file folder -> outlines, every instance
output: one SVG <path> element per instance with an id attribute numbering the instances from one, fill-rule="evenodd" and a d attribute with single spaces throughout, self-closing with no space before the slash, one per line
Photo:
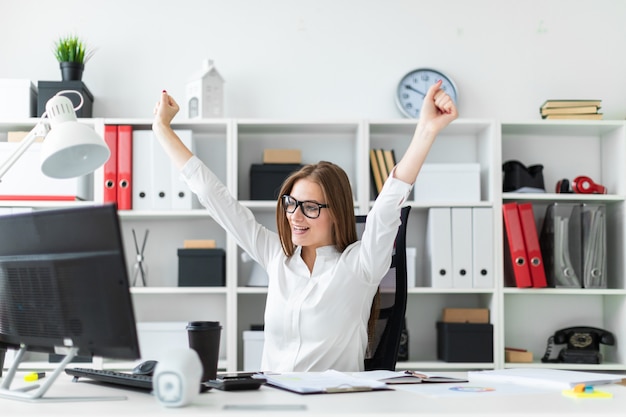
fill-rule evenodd
<path id="1" fill-rule="evenodd" d="M 472 236 L 473 258 L 472 266 L 473 270 L 473 288 L 494 288 L 494 241 L 493 236 L 494 232 L 493 217 L 493 208 L 482 207 L 472 209 Z"/>
<path id="2" fill-rule="evenodd" d="M 472 248 L 472 208 L 460 208 L 456 207 L 451 209 L 451 236 L 452 258 L 452 286 L 455 288 L 462 288 L 466 289 L 471 288 L 473 283 Z"/>
<path id="3" fill-rule="evenodd" d="M 119 210 L 128 210 L 132 209 L 132 126 L 128 125 L 118 125 L 117 169 L 117 202 Z"/>
<path id="4" fill-rule="evenodd" d="M 582 288 L 581 276 L 582 266 L 582 245 L 581 218 L 580 214 L 581 208 L 580 204 L 552 203 L 547 208 L 541 233 L 540 239 L 548 286 L 559 288 Z"/>
<path id="5" fill-rule="evenodd" d="M 451 214 L 451 208 L 444 207 L 440 208 L 429 208 L 427 228 L 426 245 L 427 278 L 429 285 L 434 288 L 453 288 L 452 269 Z"/>
<path id="6" fill-rule="evenodd" d="M 517 203 L 512 203 L 506 203 L 502 205 L 504 223 L 506 234 L 506 239 L 504 239 L 505 247 L 505 273 L 508 279 L 508 285 L 513 285 L 522 288 L 532 287 L 532 282 L 528 265 L 528 261 Z"/>
<path id="7" fill-rule="evenodd" d="M 105 125 L 104 130 L 104 140 L 110 151 L 110 156 L 103 166 L 103 203 L 117 203 L 117 126 L 113 125 Z"/>
<path id="8" fill-rule="evenodd" d="M 152 146 L 152 156 L 151 160 L 152 166 L 151 172 L 152 210 L 170 210 L 172 207 L 172 182 L 171 175 L 172 163 L 167 154 L 155 137 L 151 142 Z"/>
<path id="9" fill-rule="evenodd" d="M 152 143 L 157 140 L 153 135 L 152 131 L 146 130 L 135 130 L 133 133 L 133 155 L 132 174 L 133 178 L 132 199 L 132 206 L 134 210 L 151 210 L 152 208 L 152 157 Z"/>
<path id="10" fill-rule="evenodd" d="M 584 204 L 583 207 L 583 252 L 582 256 L 583 262 L 583 288 L 607 288 L 606 263 L 606 222 L 605 207 L 601 205 Z"/>
<path id="11" fill-rule="evenodd" d="M 170 177 L 171 190 L 170 194 L 171 200 L 171 208 L 177 210 L 191 210 L 193 203 L 193 194 L 182 178 L 179 170 L 168 158 L 168 162 L 171 168 L 171 179 Z M 182 143 L 191 151 L 193 152 L 193 135 L 192 130 L 175 130 Z M 162 146 L 154 140 L 154 146 Z"/>
<path id="12" fill-rule="evenodd" d="M 531 203 L 518 203 L 518 208 L 522 230 L 524 236 L 524 240 L 533 287 L 540 288 L 545 288 L 547 285 L 543 259 L 541 252 L 533 207 Z"/>

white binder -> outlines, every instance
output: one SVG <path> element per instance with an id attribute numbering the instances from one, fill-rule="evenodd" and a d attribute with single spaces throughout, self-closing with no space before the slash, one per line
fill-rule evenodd
<path id="1" fill-rule="evenodd" d="M 492 208 L 485 207 L 483 208 L 472 208 L 473 240 L 472 245 L 473 249 L 473 288 L 494 288 L 494 264 L 493 213 Z"/>
<path id="2" fill-rule="evenodd" d="M 452 226 L 451 230 L 452 236 L 452 287 L 457 288 L 467 289 L 473 287 L 472 246 L 472 208 L 461 208 L 457 207 L 451 209 L 451 220 Z"/>
<path id="3" fill-rule="evenodd" d="M 179 169 L 174 164 L 170 162 L 171 170 L 171 177 L 170 181 L 171 189 L 170 195 L 171 199 L 171 208 L 175 210 L 191 210 L 193 203 L 193 194 L 182 178 Z M 179 137 L 185 146 L 192 152 L 194 151 L 193 146 L 193 134 L 192 130 L 175 130 L 175 132 Z M 155 145 L 160 146 L 157 142 Z"/>
<path id="4" fill-rule="evenodd" d="M 172 200 L 171 196 L 172 192 L 172 181 L 171 177 L 172 163 L 167 154 L 156 138 L 152 142 L 152 162 L 151 179 L 152 201 L 152 210 L 170 210 L 172 207 Z"/>
<path id="5" fill-rule="evenodd" d="M 139 130 L 133 129 L 132 175 L 133 180 L 132 195 L 132 204 L 133 210 L 152 210 L 152 150 L 153 144 L 156 140 L 151 130 Z"/>
<path id="6" fill-rule="evenodd" d="M 452 257 L 451 234 L 451 208 L 429 208 L 426 239 L 427 265 L 427 284 L 434 288 L 452 288 Z"/>

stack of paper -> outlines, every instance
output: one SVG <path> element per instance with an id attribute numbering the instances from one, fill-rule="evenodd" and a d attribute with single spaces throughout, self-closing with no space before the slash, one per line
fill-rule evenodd
<path id="1" fill-rule="evenodd" d="M 522 368 L 514 368 L 510 369 L 481 371 L 472 371 L 468 372 L 468 378 L 471 383 L 509 383 L 559 389 L 570 389 L 580 384 L 588 385 L 590 386 L 608 384 L 621 382 L 626 376 L 617 374 L 584 372 L 552 369 Z"/>

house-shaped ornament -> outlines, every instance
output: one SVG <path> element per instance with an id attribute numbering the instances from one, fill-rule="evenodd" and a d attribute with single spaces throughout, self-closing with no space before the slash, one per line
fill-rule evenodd
<path id="1" fill-rule="evenodd" d="M 223 117 L 224 91 L 224 80 L 214 66 L 213 61 L 208 59 L 203 61 L 203 66 L 201 71 L 188 82 L 186 90 L 187 105 L 188 111 L 187 115 L 189 119 L 202 118 L 219 118 Z"/>

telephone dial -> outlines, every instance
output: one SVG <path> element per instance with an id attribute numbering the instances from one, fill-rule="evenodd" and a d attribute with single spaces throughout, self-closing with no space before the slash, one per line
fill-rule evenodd
<path id="1" fill-rule="evenodd" d="M 615 345 L 615 337 L 611 332 L 601 329 L 593 327 L 571 327 L 556 331 L 548 340 L 548 345 L 544 356 L 541 362 L 585 363 L 583 364 L 599 364 L 601 361 L 600 344 L 611 345 Z M 558 352 L 558 356 L 555 359 L 552 352 L 554 345 L 563 345 L 567 345 Z"/>

